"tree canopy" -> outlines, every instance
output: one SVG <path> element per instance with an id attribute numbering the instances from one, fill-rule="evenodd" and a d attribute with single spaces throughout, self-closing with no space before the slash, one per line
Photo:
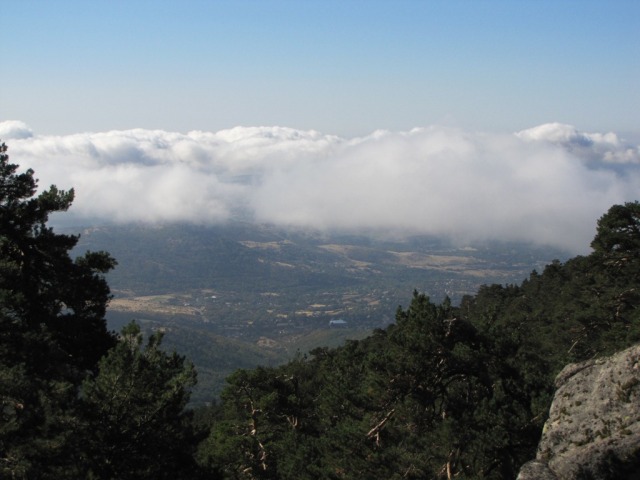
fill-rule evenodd
<path id="1" fill-rule="evenodd" d="M 196 376 L 192 365 L 175 353 L 169 354 L 161 350 L 162 332 L 156 332 L 149 337 L 146 346 L 142 348 L 143 337 L 139 326 L 134 322 L 123 328 L 118 343 L 98 364 L 98 374 L 85 380 L 83 387 L 83 411 L 87 420 L 86 429 L 88 470 L 92 476 L 100 478 L 137 479 L 141 478 L 170 479 L 176 478 L 176 465 L 181 467 L 181 477 L 194 476 L 192 453 L 189 446 L 193 441 L 188 432 L 183 414 L 189 395 L 189 388 L 195 384 Z"/>
<path id="2" fill-rule="evenodd" d="M 55 233 L 46 223 L 52 213 L 66 211 L 73 201 L 74 191 L 62 191 L 53 186 L 36 196 L 37 181 L 32 170 L 17 174 L 18 165 L 9 163 L 6 144 L 0 147 L 0 364 L 3 370 L 0 379 L 0 398 L 3 420 L 0 438 L 0 472 L 13 477 L 57 476 L 66 456 L 72 459 L 72 431 L 78 422 L 73 410 L 77 405 L 78 389 L 82 378 L 115 343 L 115 337 L 107 331 L 104 315 L 110 292 L 103 274 L 115 266 L 115 261 L 105 252 L 93 252 L 72 260 L 68 254 L 76 244 L 79 237 Z"/>
<path id="3" fill-rule="evenodd" d="M 409 307 L 398 309 L 395 323 L 363 340 L 352 341 L 337 349 L 321 348 L 280 367 L 241 371 L 230 377 L 221 404 L 222 418 L 215 422 L 208 440 L 200 446 L 201 463 L 220 467 L 226 478 L 330 479 L 371 478 L 423 478 L 513 479 L 524 461 L 533 458 L 554 390 L 554 377 L 565 364 L 608 354 L 640 341 L 640 302 L 638 202 L 614 206 L 599 220 L 592 254 L 549 264 L 542 273 L 534 272 L 519 285 L 487 285 L 455 307 L 447 298 L 439 304 L 416 291 Z"/>
<path id="4" fill-rule="evenodd" d="M 17 479 L 52 478 L 196 478 L 188 448 L 172 448 L 175 441 L 188 445 L 182 414 L 196 376 L 192 367 L 181 357 L 160 352 L 161 334 L 152 335 L 146 348 L 140 351 L 141 333 L 136 325 L 128 326 L 119 338 L 107 329 L 105 314 L 111 292 L 103 275 L 117 264 L 106 252 L 89 252 L 74 259 L 69 256 L 80 237 L 55 233 L 47 224 L 50 214 L 67 211 L 73 200 L 75 192 L 58 190 L 54 185 L 36 196 L 37 182 L 31 169 L 18 174 L 18 165 L 9 163 L 6 145 L 0 146 L 0 477 Z"/>

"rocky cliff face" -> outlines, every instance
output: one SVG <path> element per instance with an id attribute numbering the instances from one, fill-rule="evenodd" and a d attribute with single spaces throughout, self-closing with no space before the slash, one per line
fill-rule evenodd
<path id="1" fill-rule="evenodd" d="M 625 480 L 640 479 L 640 344 L 609 357 L 570 365 L 563 369 L 556 379 L 556 392 L 538 449 L 536 459 L 523 465 L 517 480 Z"/>

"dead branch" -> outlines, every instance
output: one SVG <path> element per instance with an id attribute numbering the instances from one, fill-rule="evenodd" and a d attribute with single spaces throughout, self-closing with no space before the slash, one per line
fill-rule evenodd
<path id="1" fill-rule="evenodd" d="M 376 446 L 379 446 L 380 432 L 387 422 L 388 422 L 395 412 L 395 408 L 393 408 L 385 415 L 383 419 L 370 430 L 367 434 L 367 439 L 371 439 L 375 437 Z"/>

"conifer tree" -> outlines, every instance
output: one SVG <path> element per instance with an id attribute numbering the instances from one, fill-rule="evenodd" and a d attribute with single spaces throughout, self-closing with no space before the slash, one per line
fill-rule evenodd
<path id="1" fill-rule="evenodd" d="M 116 262 L 105 252 L 89 253 L 73 261 L 69 254 L 79 240 L 77 236 L 57 234 L 47 224 L 51 213 L 66 211 L 73 200 L 74 190 L 62 191 L 53 186 L 37 195 L 37 182 L 31 169 L 18 174 L 18 165 L 10 163 L 4 142 L 0 150 L 0 477 L 19 478 L 63 478 L 74 475 L 74 434 L 78 421 L 76 410 L 79 386 L 86 373 L 95 367 L 98 360 L 114 343 L 115 339 L 107 330 L 104 314 L 111 293 L 103 276 Z"/>
<path id="2" fill-rule="evenodd" d="M 85 429 L 85 459 L 88 478 L 113 479 L 162 479 L 195 478 L 194 462 L 190 446 L 194 444 L 188 433 L 183 412 L 189 398 L 189 388 L 195 384 L 196 376 L 193 366 L 175 352 L 170 354 L 161 350 L 162 332 L 155 332 L 149 338 L 146 346 L 142 348 L 143 337 L 139 326 L 133 322 L 122 329 L 118 343 L 99 363 L 99 373 L 93 378 L 87 379 L 83 386 L 83 400 L 86 422 Z"/>

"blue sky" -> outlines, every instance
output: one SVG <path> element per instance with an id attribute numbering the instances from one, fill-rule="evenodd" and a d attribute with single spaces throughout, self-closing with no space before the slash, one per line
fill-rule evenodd
<path id="1" fill-rule="evenodd" d="M 283 126 L 349 137 L 366 135 L 377 129 L 400 131 L 437 124 L 473 130 L 512 132 L 549 122 L 567 123 L 588 131 L 612 131 L 636 136 L 640 130 L 640 4 L 637 0 L 577 1 L 516 0 L 388 1 L 341 0 L 257 1 L 66 1 L 0 0 L 0 55 L 3 65 L 0 92 L 0 120 L 21 120 L 41 135 L 137 128 L 185 132 L 192 130 L 216 131 L 237 126 Z"/>

